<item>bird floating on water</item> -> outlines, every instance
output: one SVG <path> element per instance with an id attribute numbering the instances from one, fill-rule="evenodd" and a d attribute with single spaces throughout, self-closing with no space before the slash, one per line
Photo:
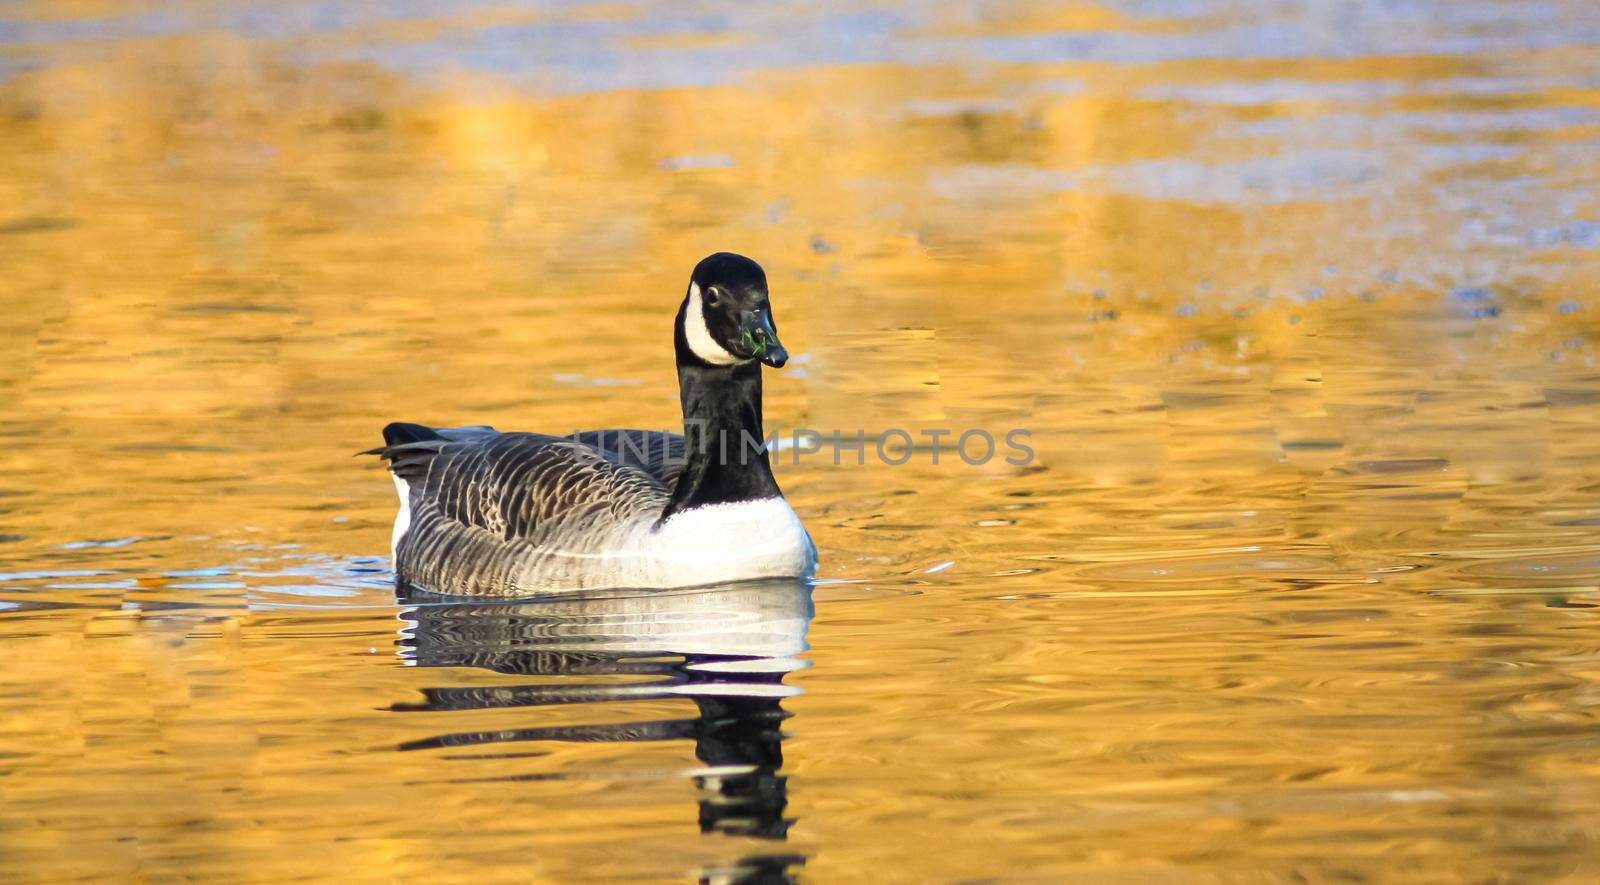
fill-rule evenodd
<path id="1" fill-rule="evenodd" d="M 384 427 L 384 446 L 368 451 L 387 460 L 401 501 L 391 538 L 397 579 L 415 587 L 450 595 L 509 596 L 601 588 L 678 588 L 766 578 L 810 578 L 817 564 L 816 547 L 775 481 L 763 442 L 761 365 L 783 367 L 789 356 L 776 334 L 765 274 L 756 262 L 733 253 L 717 253 L 702 260 L 694 269 L 675 321 L 674 341 L 685 435 L 629 429 L 584 431 L 565 436 L 498 431 L 486 426 L 439 428 L 396 422 Z"/>

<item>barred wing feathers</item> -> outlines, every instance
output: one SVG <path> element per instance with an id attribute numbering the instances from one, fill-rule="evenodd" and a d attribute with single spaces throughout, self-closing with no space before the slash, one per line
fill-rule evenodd
<path id="1" fill-rule="evenodd" d="M 470 432 L 438 431 L 432 437 L 375 449 L 409 487 L 410 527 L 397 548 L 397 571 L 409 581 L 442 592 L 505 593 L 519 585 L 519 577 L 537 569 L 548 577 L 561 571 L 559 558 L 592 555 L 616 548 L 632 531 L 657 519 L 670 496 L 670 486 L 644 468 L 607 455 L 578 439 L 529 433 L 499 433 L 474 427 Z"/>

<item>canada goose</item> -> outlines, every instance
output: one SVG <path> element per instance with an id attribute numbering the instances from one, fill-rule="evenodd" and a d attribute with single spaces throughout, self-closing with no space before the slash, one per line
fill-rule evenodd
<path id="1" fill-rule="evenodd" d="M 636 430 L 585 431 L 566 436 L 498 432 L 488 427 L 433 428 L 394 422 L 383 429 L 385 445 L 369 452 L 387 460 L 401 500 L 391 542 L 398 579 L 434 592 L 461 595 L 504 596 L 596 588 L 671 588 L 764 578 L 808 578 L 816 566 L 816 548 L 774 480 L 764 445 L 760 363 L 780 368 L 789 357 L 776 335 L 764 272 L 756 262 L 735 254 L 717 252 L 697 264 L 676 317 L 674 339 L 685 435 Z"/>

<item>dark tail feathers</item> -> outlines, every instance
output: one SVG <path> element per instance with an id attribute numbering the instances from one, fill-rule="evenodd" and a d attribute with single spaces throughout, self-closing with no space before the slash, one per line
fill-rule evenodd
<path id="1" fill-rule="evenodd" d="M 417 480 L 425 477 L 433 459 L 449 441 L 447 437 L 430 428 L 416 424 L 397 422 L 386 425 L 383 431 L 385 445 L 359 454 L 377 455 L 388 461 L 389 470 L 395 475 L 408 480 Z"/>
<path id="2" fill-rule="evenodd" d="M 437 440 L 444 441 L 444 437 L 433 429 L 422 425 L 404 422 L 393 422 L 383 427 L 384 446 L 357 453 L 361 455 L 385 455 L 385 449 L 409 443 Z"/>
<path id="3" fill-rule="evenodd" d="M 386 446 L 392 446 L 408 443 L 443 439 L 444 437 L 433 429 L 419 424 L 400 422 L 393 422 L 384 427 L 383 435 Z"/>

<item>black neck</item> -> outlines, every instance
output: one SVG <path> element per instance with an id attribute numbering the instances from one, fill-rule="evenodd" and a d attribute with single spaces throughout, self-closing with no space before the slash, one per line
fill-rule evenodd
<path id="1" fill-rule="evenodd" d="M 684 340 L 680 313 L 677 336 L 677 365 L 686 442 L 686 462 L 662 519 L 695 507 L 776 497 L 782 495 L 771 470 L 763 438 L 761 363 L 751 362 L 730 366 L 711 365 L 695 356 Z"/>

